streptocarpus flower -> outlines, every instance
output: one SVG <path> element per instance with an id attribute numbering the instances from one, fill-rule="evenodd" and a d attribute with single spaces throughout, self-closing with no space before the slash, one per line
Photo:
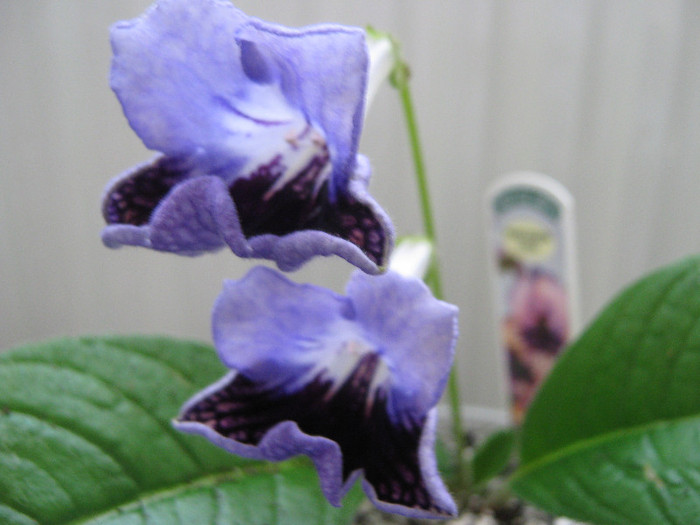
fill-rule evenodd
<path id="1" fill-rule="evenodd" d="M 367 159 L 357 154 L 367 85 L 368 53 L 363 29 L 336 25 L 320 25 L 294 30 L 246 16 L 225 0 L 160 0 L 139 18 L 115 24 L 110 32 L 114 54 L 110 81 L 131 126 L 147 147 L 160 152 L 153 160 L 130 170 L 111 181 L 105 192 L 102 211 L 107 223 L 101 238 L 108 247 L 135 245 L 192 256 L 228 245 L 238 256 L 273 259 L 282 270 L 293 270 L 315 255 L 339 255 L 369 273 L 377 273 L 384 265 L 394 237 L 389 219 L 366 191 L 370 170 Z"/>
<path id="2" fill-rule="evenodd" d="M 307 454 L 316 466 L 324 495 L 336 506 L 360 474 L 365 492 L 380 509 L 417 517 L 444 517 L 456 513 L 455 505 L 438 475 L 433 446 L 437 403 L 445 386 L 452 361 L 456 336 L 457 307 L 435 299 L 421 280 L 405 278 L 393 272 L 373 278 L 357 270 L 348 284 L 346 297 L 316 286 L 294 284 L 274 270 L 256 266 L 241 280 L 227 282 L 215 305 L 213 315 L 213 338 L 221 360 L 233 371 L 192 398 L 184 406 L 174 426 L 180 430 L 201 435 L 233 453 L 253 459 L 282 460 L 298 454 Z"/>

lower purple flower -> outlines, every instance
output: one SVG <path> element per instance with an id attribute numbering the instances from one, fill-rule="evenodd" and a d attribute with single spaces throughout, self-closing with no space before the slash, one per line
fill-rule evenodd
<path id="1" fill-rule="evenodd" d="M 301 453 L 310 456 L 318 472 L 323 493 L 336 506 L 361 474 L 364 490 L 376 506 L 383 510 L 421 518 L 440 518 L 456 514 L 456 507 L 438 474 L 434 450 L 436 407 L 447 381 L 457 336 L 457 307 L 435 299 L 421 280 L 404 278 L 393 272 L 374 277 L 356 271 L 348 284 L 346 297 L 316 286 L 295 284 L 274 270 L 257 266 L 242 280 L 227 282 L 213 312 L 213 338 L 221 359 L 233 371 L 186 402 L 174 425 L 181 431 L 199 434 L 231 452 L 249 458 L 279 461 Z"/>

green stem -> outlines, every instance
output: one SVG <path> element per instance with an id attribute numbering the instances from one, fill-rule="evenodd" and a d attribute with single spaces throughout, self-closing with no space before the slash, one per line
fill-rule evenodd
<path id="1" fill-rule="evenodd" d="M 398 44 L 392 38 L 392 46 L 394 58 L 394 68 L 391 78 L 392 85 L 398 90 L 406 122 L 418 188 L 424 229 L 424 233 L 433 246 L 434 254 L 426 279 L 436 298 L 443 299 L 442 283 L 437 253 L 438 253 L 434 223 L 434 215 L 432 209 L 425 167 L 414 109 L 409 84 L 410 73 L 408 67 L 401 58 Z M 457 367 L 455 362 L 451 370 L 448 383 L 448 398 L 451 410 L 453 438 L 455 442 L 457 456 L 456 461 L 460 482 L 466 481 L 466 476 L 462 454 L 462 448 L 465 442 L 464 435 L 464 429 L 461 417 L 461 408 Z"/>

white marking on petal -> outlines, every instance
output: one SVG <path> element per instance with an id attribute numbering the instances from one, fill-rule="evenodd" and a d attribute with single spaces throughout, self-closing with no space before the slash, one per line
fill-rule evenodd
<path id="1" fill-rule="evenodd" d="M 326 142 L 322 134 L 314 128 L 307 124 L 300 132 L 289 131 L 285 136 L 285 141 L 288 147 L 281 151 L 282 162 L 285 167 L 283 173 L 268 190 L 262 198 L 266 200 L 272 197 L 275 193 L 288 184 L 309 167 L 316 158 L 323 166 L 318 174 L 314 176 L 314 196 L 317 194 L 324 181 L 328 178 L 332 170 Z"/>
<path id="2" fill-rule="evenodd" d="M 289 139 L 304 134 L 309 126 L 304 115 L 297 108 L 291 107 L 277 84 L 252 84 L 243 92 L 237 94 L 235 107 L 226 98 L 221 100 L 223 126 L 230 131 L 230 137 L 225 143 L 226 152 L 229 156 L 247 159 L 243 166 L 236 170 L 236 177 L 245 176 L 255 172 L 262 166 L 269 164 L 276 156 L 281 155 L 286 162 L 291 149 Z M 232 180 L 225 181 L 230 184 Z"/>
<path id="3" fill-rule="evenodd" d="M 327 339 L 320 341 L 321 345 L 317 346 L 318 340 L 314 345 L 313 351 L 309 353 L 308 357 L 313 359 L 312 363 L 303 375 L 285 388 L 293 391 L 302 388 L 319 376 L 333 384 L 324 397 L 324 401 L 329 401 L 348 380 L 356 369 L 362 358 L 368 355 L 377 353 L 376 348 L 357 333 L 354 323 L 339 322 L 329 332 L 331 336 Z M 365 411 L 368 416 L 371 411 L 380 389 L 387 389 L 391 379 L 390 368 L 380 355 L 367 389 Z"/>
<path id="4" fill-rule="evenodd" d="M 387 387 L 387 386 L 391 379 L 390 370 L 384 359 L 380 358 L 369 388 L 366 401 L 365 412 L 366 417 L 369 417 L 378 392 L 383 387 Z"/>

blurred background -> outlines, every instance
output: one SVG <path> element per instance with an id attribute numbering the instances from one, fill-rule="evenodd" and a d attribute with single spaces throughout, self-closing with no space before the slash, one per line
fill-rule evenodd
<path id="1" fill-rule="evenodd" d="M 391 32 L 401 43 L 412 72 L 412 85 L 435 208 L 446 299 L 461 308 L 458 358 L 464 403 L 498 410 L 506 406 L 501 356 L 494 327 L 483 198 L 486 189 L 499 175 L 516 170 L 535 170 L 549 174 L 569 188 L 576 202 L 582 321 L 586 323 L 620 288 L 655 267 L 700 250 L 700 3 L 694 0 L 538 1 L 448 0 L 355 0 L 236 0 L 236 5 L 249 14 L 295 27 L 324 21 L 373 27 Z M 117 333 L 157 333 L 209 341 L 209 311 L 224 278 L 239 278 L 256 262 L 238 259 L 226 250 L 192 259 L 135 248 L 107 249 L 101 243 L 100 194 L 110 178 L 152 155 L 130 129 L 108 85 L 110 54 L 107 29 L 115 21 L 137 16 L 151 3 L 147 0 L 55 1 L 1 0 L 0 5 L 0 349 L 62 335 Z M 395 92 L 384 85 L 370 111 L 360 149 L 373 163 L 372 194 L 392 217 L 399 236 L 420 232 L 421 220 L 403 118 Z M 315 260 L 291 277 L 341 291 L 352 269 L 343 260 Z"/>

